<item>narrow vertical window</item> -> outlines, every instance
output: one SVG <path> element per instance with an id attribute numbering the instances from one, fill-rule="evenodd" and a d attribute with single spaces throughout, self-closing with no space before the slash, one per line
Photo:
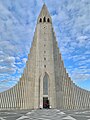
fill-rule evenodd
<path id="1" fill-rule="evenodd" d="M 42 22 L 42 19 L 40 18 L 39 22 Z"/>
<path id="2" fill-rule="evenodd" d="M 44 16 L 43 22 L 46 22 L 46 18 Z"/>
<path id="3" fill-rule="evenodd" d="M 44 68 L 46 68 L 46 65 L 44 65 Z"/>
<path id="4" fill-rule="evenodd" d="M 46 58 L 43 59 L 46 60 Z"/>
<path id="5" fill-rule="evenodd" d="M 50 19 L 48 17 L 47 22 L 50 22 Z"/>
<path id="6" fill-rule="evenodd" d="M 49 81 L 48 74 L 46 72 L 45 75 L 43 79 L 43 95 L 48 95 L 48 79 Z"/>

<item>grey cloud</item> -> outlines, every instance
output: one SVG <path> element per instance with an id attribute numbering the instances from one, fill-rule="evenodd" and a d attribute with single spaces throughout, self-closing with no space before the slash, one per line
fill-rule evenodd
<path id="1" fill-rule="evenodd" d="M 0 66 L 0 73 L 6 73 L 11 74 L 16 72 L 17 71 L 13 68 L 3 67 Z"/>

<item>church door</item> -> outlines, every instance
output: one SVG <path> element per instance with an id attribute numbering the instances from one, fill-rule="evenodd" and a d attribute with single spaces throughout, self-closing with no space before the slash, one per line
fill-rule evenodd
<path id="1" fill-rule="evenodd" d="M 48 87 L 49 78 L 47 73 L 45 73 L 45 75 L 43 79 L 43 108 L 49 108 L 49 104 L 48 93 L 48 89 L 49 85 Z"/>

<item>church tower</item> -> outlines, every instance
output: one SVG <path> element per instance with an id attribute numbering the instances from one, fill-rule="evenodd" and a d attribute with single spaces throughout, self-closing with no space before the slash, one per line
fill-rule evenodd
<path id="1" fill-rule="evenodd" d="M 31 70 L 33 66 L 34 68 L 34 70 L 32 74 L 34 74 L 34 76 L 33 80 L 31 79 L 34 85 L 34 108 L 38 108 L 40 106 L 45 107 L 44 103 L 45 104 L 48 100 L 50 106 L 53 108 L 60 107 L 62 107 L 62 94 L 61 90 L 62 84 L 62 80 L 60 74 L 61 74 L 60 63 L 62 68 L 63 66 L 63 61 L 61 60 L 61 56 L 59 52 L 59 48 L 58 48 L 55 34 L 53 29 L 51 16 L 50 15 L 45 4 L 44 4 L 41 11 L 37 21 L 36 29 L 35 31 L 34 38 L 30 54 L 30 58 L 34 59 L 30 61 L 34 62 L 30 68 Z M 36 58 L 33 58 L 31 57 L 35 57 Z"/>
<path id="2" fill-rule="evenodd" d="M 37 23 L 30 52 L 28 55 L 28 59 L 26 63 L 26 66 L 23 72 L 22 76 L 19 81 L 15 86 L 8 90 L 1 93 L 0 94 L 0 109 L 36 109 L 41 107 L 42 108 L 47 108 L 52 107 L 50 108 L 65 109 L 86 109 L 90 108 L 90 92 L 86 90 L 82 89 L 73 83 L 73 82 L 66 71 L 63 61 L 61 57 L 61 54 L 58 47 L 54 30 L 52 24 L 52 20 L 50 15 L 45 4 L 44 4 L 37 20 Z"/>
<path id="3" fill-rule="evenodd" d="M 31 49 L 33 50 L 31 51 L 35 51 L 35 61 L 33 65 L 35 70 L 34 73 L 35 74 L 34 81 L 34 108 L 38 108 L 40 106 L 45 107 L 46 102 L 48 105 L 48 103 L 52 106 L 52 108 L 54 108 L 56 107 L 56 100 L 55 79 L 55 62 L 54 62 L 55 57 L 54 53 L 55 54 L 54 44 L 55 40 L 55 35 L 53 31 L 52 22 L 52 20 L 45 4 L 44 4 L 41 11 L 39 16 L 37 22 L 36 28 L 34 36 L 34 41 L 35 47 Z M 33 55 L 34 53 L 32 52 L 31 54 Z"/>

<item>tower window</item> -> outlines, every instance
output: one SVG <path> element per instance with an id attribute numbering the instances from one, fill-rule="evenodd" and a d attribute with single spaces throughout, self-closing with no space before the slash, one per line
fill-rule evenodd
<path id="1" fill-rule="evenodd" d="M 44 65 L 44 68 L 46 68 L 46 65 Z"/>
<path id="2" fill-rule="evenodd" d="M 43 79 L 43 95 L 48 95 L 48 89 L 49 85 L 48 87 L 49 77 L 47 73 L 45 73 L 45 75 Z"/>
<path id="3" fill-rule="evenodd" d="M 47 22 L 50 22 L 50 19 L 48 17 Z"/>
<path id="4" fill-rule="evenodd" d="M 46 60 L 46 58 L 43 59 Z"/>
<path id="5" fill-rule="evenodd" d="M 44 16 L 43 22 L 46 22 L 46 18 Z"/>
<path id="6" fill-rule="evenodd" d="M 42 22 L 42 19 L 40 18 L 39 22 Z"/>

